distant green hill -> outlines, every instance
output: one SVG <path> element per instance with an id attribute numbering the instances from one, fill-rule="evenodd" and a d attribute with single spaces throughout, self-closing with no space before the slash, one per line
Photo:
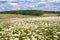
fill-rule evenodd
<path id="1" fill-rule="evenodd" d="M 59 12 L 53 11 L 47 11 L 35 10 L 15 10 L 13 11 L 8 11 L 0 12 L 0 14 L 17 14 L 28 15 L 40 16 L 46 13 L 56 13 L 60 15 L 60 10 Z"/>

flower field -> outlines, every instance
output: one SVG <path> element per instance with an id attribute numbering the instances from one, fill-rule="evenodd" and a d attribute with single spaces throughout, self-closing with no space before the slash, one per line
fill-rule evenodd
<path id="1" fill-rule="evenodd" d="M 0 40 L 60 40 L 60 17 L 38 17 L 34 18 L 12 18 L 7 21 L 1 21 L 0 19 Z"/>

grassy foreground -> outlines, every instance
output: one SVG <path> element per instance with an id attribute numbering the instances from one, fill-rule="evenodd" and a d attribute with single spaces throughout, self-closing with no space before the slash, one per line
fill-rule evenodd
<path id="1" fill-rule="evenodd" d="M 22 18 L 24 19 L 19 18 L 15 18 L 9 19 L 10 20 L 3 22 L 4 21 L 0 21 L 0 40 L 60 40 L 60 17 L 38 17 L 36 18 Z"/>
<path id="2" fill-rule="evenodd" d="M 18 10 L 16 11 L 10 11 L 0 12 L 0 40 L 60 40 L 60 17 L 57 15 L 60 15 L 60 12 L 48 11 L 32 10 Z M 43 16 L 44 16 L 44 17 L 43 18 Z M 49 16 L 49 17 L 48 18 L 48 16 Z M 54 17 L 53 18 L 53 16 L 54 16 Z"/>

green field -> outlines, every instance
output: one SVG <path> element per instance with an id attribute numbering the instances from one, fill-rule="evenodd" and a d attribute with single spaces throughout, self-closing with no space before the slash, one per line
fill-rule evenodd
<path id="1" fill-rule="evenodd" d="M 57 12 L 50 12 L 38 11 L 34 10 L 36 11 L 12 11 L 0 12 L 0 40 L 60 40 L 60 15 L 59 17 L 60 14 Z M 42 15 L 42 13 L 43 13 L 43 14 Z"/>

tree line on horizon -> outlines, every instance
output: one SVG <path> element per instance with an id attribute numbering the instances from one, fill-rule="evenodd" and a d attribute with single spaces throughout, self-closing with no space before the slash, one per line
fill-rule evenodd
<path id="1" fill-rule="evenodd" d="M 0 14 L 17 14 L 28 15 L 39 16 L 40 16 L 46 13 L 58 13 L 60 16 L 60 10 L 59 12 L 53 11 L 47 11 L 35 10 L 16 10 L 18 11 L 15 10 L 13 11 L 8 11 L 0 12 Z"/>

